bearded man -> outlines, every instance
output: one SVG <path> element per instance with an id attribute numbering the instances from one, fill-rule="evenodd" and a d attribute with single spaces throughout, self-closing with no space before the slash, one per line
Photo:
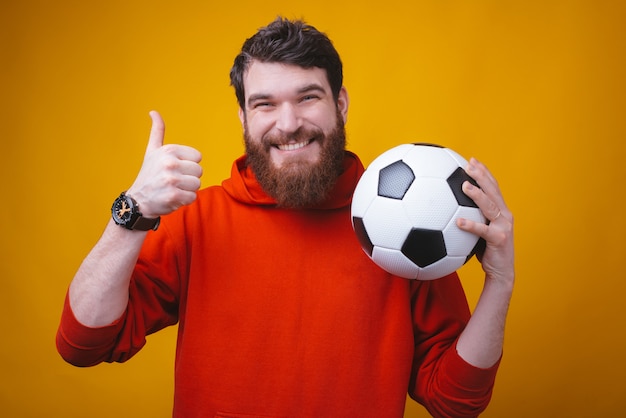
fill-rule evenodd
<path id="1" fill-rule="evenodd" d="M 381 270 L 362 252 L 350 224 L 350 199 L 364 168 L 356 155 L 346 150 L 345 130 L 349 101 L 343 82 L 341 59 L 327 36 L 305 23 L 278 18 L 246 41 L 231 70 L 247 153 L 234 162 L 230 177 L 220 185 L 200 190 L 200 152 L 184 145 L 164 144 L 164 125 L 159 113 L 151 112 L 153 123 L 143 165 L 133 184 L 113 204 L 111 222 L 70 283 L 57 338 L 57 349 L 68 362 L 81 366 L 128 360 L 144 346 L 146 335 L 178 323 L 173 417 L 402 417 L 407 393 L 438 417 L 476 416 L 488 405 L 501 356 L 504 325 L 514 279 L 512 220 L 496 182 L 484 165 L 472 158 L 467 169 L 481 188 L 465 183 L 464 189 L 491 222 L 488 226 L 461 219 L 458 227 L 481 236 L 487 243 L 482 259 L 486 286 L 472 316 L 457 274 L 426 282 L 404 280 Z"/>

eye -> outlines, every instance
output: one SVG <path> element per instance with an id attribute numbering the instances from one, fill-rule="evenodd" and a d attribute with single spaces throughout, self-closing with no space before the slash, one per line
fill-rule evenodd
<path id="1" fill-rule="evenodd" d="M 306 95 L 301 98 L 301 102 L 305 102 L 319 99 L 319 96 L 313 94 L 310 94 Z"/>
<path id="2" fill-rule="evenodd" d="M 264 109 L 268 108 L 272 106 L 272 103 L 267 101 L 258 101 L 260 102 L 255 102 L 252 107 L 254 108 L 252 109 Z"/>

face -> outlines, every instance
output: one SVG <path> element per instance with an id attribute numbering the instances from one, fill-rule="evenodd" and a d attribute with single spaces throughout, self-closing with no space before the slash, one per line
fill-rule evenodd
<path id="1" fill-rule="evenodd" d="M 303 207 L 318 203 L 326 197 L 342 170 L 345 145 L 345 125 L 348 103 L 346 89 L 341 90 L 337 103 L 334 99 L 324 70 L 317 68 L 307 69 L 291 65 L 253 62 L 244 76 L 245 106 L 239 113 L 244 130 L 247 159 L 262 187 L 284 207 Z"/>

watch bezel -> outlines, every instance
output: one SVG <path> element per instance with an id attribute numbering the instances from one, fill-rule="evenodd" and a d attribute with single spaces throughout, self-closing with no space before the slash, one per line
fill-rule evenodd
<path id="1" fill-rule="evenodd" d="M 116 224 L 126 226 L 130 224 L 133 218 L 133 216 L 137 214 L 137 205 L 135 201 L 129 195 L 128 197 L 123 191 L 118 198 L 116 198 L 112 206 L 112 217 Z M 122 207 L 123 204 L 129 205 L 128 206 L 127 210 L 125 210 L 124 214 L 120 215 L 120 211 L 125 208 Z"/>
<path id="2" fill-rule="evenodd" d="M 115 223 L 130 230 L 142 230 L 140 231 L 156 230 L 160 224 L 160 217 L 154 218 L 144 218 L 139 210 L 139 206 L 135 200 L 124 192 L 122 192 L 118 198 L 116 198 L 111 208 L 112 218 Z M 120 210 L 124 210 L 124 214 L 120 215 Z M 122 207 L 123 203 L 127 205 L 127 208 Z"/>

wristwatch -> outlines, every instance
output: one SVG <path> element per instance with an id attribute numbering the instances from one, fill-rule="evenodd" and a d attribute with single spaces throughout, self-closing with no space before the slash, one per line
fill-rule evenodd
<path id="1" fill-rule="evenodd" d="M 138 230 L 142 231 L 157 230 L 160 223 L 160 217 L 154 218 L 147 218 L 143 217 L 135 200 L 124 192 L 122 192 L 119 197 L 115 199 L 111 209 L 113 219 L 115 223 L 130 230 Z"/>

